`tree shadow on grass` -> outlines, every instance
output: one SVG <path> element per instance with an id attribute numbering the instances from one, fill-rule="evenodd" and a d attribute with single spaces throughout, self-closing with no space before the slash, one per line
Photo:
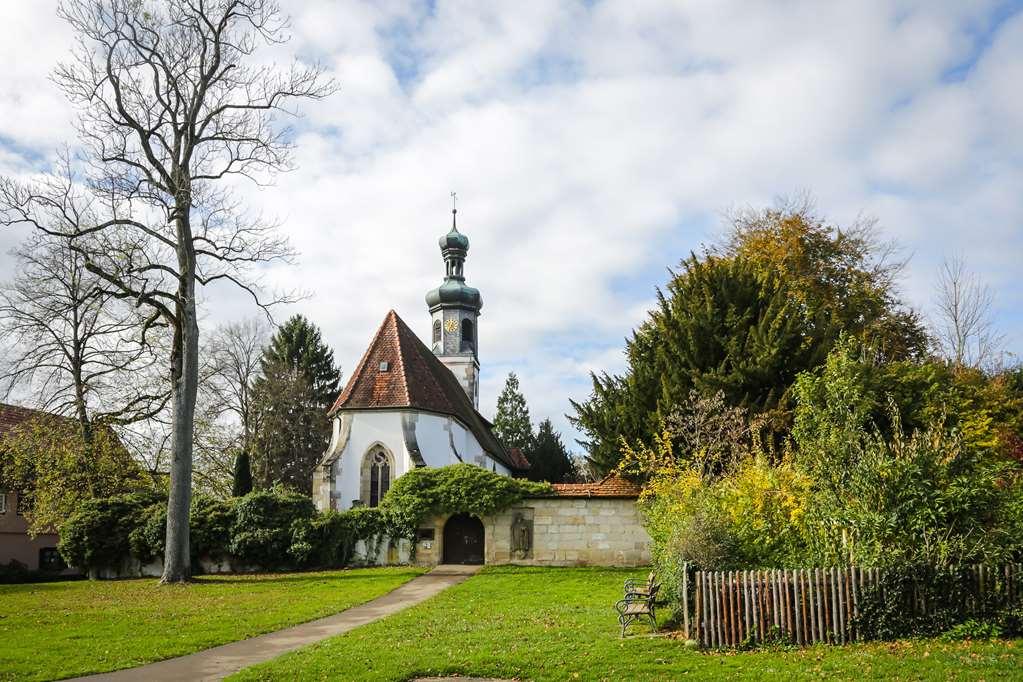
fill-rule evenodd
<path id="1" fill-rule="evenodd" d="M 193 576 L 193 584 L 231 584 L 306 583 L 350 581 L 354 580 L 368 582 L 385 580 L 392 583 L 395 578 L 407 576 L 413 578 L 422 575 L 422 571 L 407 570 L 373 573 L 350 571 L 339 571 L 327 574 L 321 572 L 309 573 L 300 572 L 290 573 L 261 573 L 206 575 Z"/>

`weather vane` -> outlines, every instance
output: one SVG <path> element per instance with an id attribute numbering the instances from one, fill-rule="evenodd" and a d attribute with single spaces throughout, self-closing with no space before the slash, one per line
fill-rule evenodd
<path id="1" fill-rule="evenodd" d="M 452 199 L 452 211 L 454 214 L 457 210 L 457 193 L 453 191 L 450 194 L 450 195 Z"/>

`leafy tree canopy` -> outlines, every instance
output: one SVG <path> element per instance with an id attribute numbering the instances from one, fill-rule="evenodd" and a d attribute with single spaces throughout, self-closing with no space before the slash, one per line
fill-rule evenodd
<path id="1" fill-rule="evenodd" d="M 129 493 L 148 487 L 148 481 L 141 468 L 109 428 L 95 428 L 90 442 L 86 442 L 78 421 L 55 417 L 41 417 L 21 424 L 3 438 L 0 447 L 4 454 L 0 471 L 0 489 L 16 490 L 29 501 L 25 514 L 31 535 L 59 531 L 64 521 L 87 500 Z"/>
<path id="2" fill-rule="evenodd" d="M 872 224 L 862 222 L 844 230 L 824 223 L 805 204 L 737 215 L 724 242 L 699 256 L 691 253 L 658 294 L 658 305 L 625 344 L 628 368 L 622 375 L 594 374 L 591 398 L 574 404 L 573 423 L 582 431 L 592 466 L 598 471 L 609 471 L 620 460 L 620 440 L 651 442 L 665 417 L 694 391 L 705 396 L 722 395 L 727 405 L 747 408 L 752 417 L 766 416 L 776 434 L 787 432 L 792 414 L 791 388 L 798 373 L 818 367 L 843 332 L 861 341 L 875 363 L 920 358 L 927 346 L 927 336 L 915 313 L 900 306 L 896 282 L 902 263 L 892 262 L 893 247 L 878 240 Z"/>

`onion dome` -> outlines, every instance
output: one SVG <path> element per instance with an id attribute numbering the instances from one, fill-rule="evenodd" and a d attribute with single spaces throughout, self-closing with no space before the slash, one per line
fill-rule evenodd
<path id="1" fill-rule="evenodd" d="M 478 311 L 483 306 L 479 290 L 465 284 L 463 271 L 464 263 L 469 246 L 469 239 L 457 230 L 455 221 L 456 211 L 452 210 L 453 217 L 451 230 L 439 239 L 439 245 L 446 264 L 446 273 L 443 283 L 438 287 L 428 292 L 426 296 L 426 301 L 431 311 L 440 308 L 455 307 L 472 309 Z"/>
<path id="2" fill-rule="evenodd" d="M 469 241 L 467 237 L 458 231 L 454 224 L 451 230 L 445 235 L 438 240 L 440 247 L 443 251 L 450 249 L 454 249 L 463 251 L 467 251 L 469 247 Z"/>
<path id="3" fill-rule="evenodd" d="M 426 296 L 426 301 L 431 310 L 437 307 L 465 307 L 479 310 L 482 306 L 482 300 L 479 290 L 466 284 L 462 281 L 452 278 L 447 278 L 440 286 L 428 292 Z"/>

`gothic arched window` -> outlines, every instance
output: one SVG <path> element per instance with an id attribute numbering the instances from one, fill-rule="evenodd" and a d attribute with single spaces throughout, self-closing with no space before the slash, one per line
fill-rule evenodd
<path id="1" fill-rule="evenodd" d="M 441 341 L 442 333 L 442 327 L 440 319 L 434 321 L 433 326 L 433 343 L 436 344 Z"/>
<path id="2" fill-rule="evenodd" d="M 460 351 L 470 351 L 474 350 L 474 332 L 472 320 L 466 318 L 461 321 L 461 338 Z"/>
<path id="3" fill-rule="evenodd" d="M 362 502 L 368 506 L 373 507 L 378 506 L 389 489 L 391 480 L 391 464 L 387 453 L 378 448 L 367 454 L 363 464 L 362 473 Z"/>

